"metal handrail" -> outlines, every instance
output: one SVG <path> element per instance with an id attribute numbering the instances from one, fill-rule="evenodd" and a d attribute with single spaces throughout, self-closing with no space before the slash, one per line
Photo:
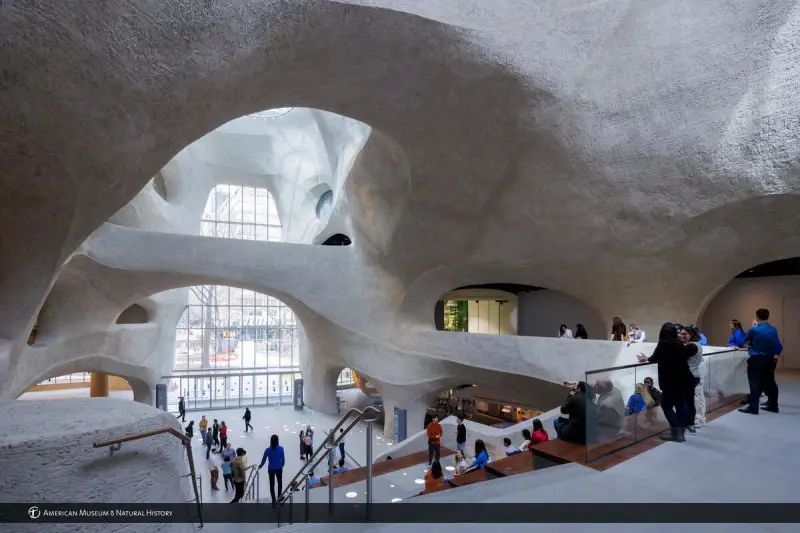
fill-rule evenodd
<path id="1" fill-rule="evenodd" d="M 191 444 L 191 438 L 171 427 L 164 427 L 159 429 L 133 434 L 104 441 L 93 443 L 93 448 L 98 448 L 111 446 L 112 452 L 119 449 L 122 443 L 141 439 L 163 434 L 170 434 L 180 439 L 186 451 L 190 469 L 190 473 L 193 489 L 198 510 L 198 516 L 201 528 L 203 527 L 202 508 L 202 502 L 197 482 L 197 475 L 193 459 Z M 116 449 L 113 445 L 117 445 Z"/>
<path id="2" fill-rule="evenodd" d="M 260 498 L 259 477 L 259 468 L 254 464 L 247 468 L 246 471 L 250 470 L 251 471 L 247 479 L 246 486 L 247 488 L 245 492 L 244 499 L 249 500 L 255 499 L 257 503 Z"/>
<path id="3" fill-rule="evenodd" d="M 641 363 L 635 363 L 626 365 L 611 367 L 600 369 L 590 370 L 585 372 L 586 375 L 608 372 L 617 370 L 621 370 L 633 368 L 643 366 L 655 364 L 650 362 L 643 362 Z M 713 355 L 721 354 L 726 353 L 731 353 L 737 351 L 741 351 L 741 348 L 733 348 L 728 350 L 723 350 L 707 353 L 703 353 L 703 357 L 709 357 Z"/>
<path id="4" fill-rule="evenodd" d="M 349 409 L 342 417 L 337 424 L 331 431 L 329 437 L 325 438 L 312 455 L 294 477 L 289 482 L 278 498 L 279 503 L 283 501 L 287 495 L 291 493 L 293 487 L 299 487 L 300 483 L 330 454 L 331 450 L 336 448 L 338 444 L 365 416 L 370 410 L 379 416 L 382 412 L 373 406 L 368 406 L 361 410 L 354 408 Z M 353 420 L 346 429 L 337 435 L 337 430 L 342 428 L 347 420 L 351 415 L 355 415 Z"/>

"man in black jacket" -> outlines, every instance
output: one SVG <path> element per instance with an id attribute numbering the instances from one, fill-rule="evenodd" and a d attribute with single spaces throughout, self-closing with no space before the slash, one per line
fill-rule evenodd
<path id="1" fill-rule="evenodd" d="M 466 428 L 464 425 L 464 419 L 463 415 L 458 417 L 457 422 L 457 436 L 456 440 L 457 444 L 457 449 L 463 453 L 461 454 L 465 454 L 466 442 Z"/>

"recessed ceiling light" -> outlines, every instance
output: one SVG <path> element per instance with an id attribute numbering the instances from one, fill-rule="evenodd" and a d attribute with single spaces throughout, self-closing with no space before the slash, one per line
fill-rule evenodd
<path id="1" fill-rule="evenodd" d="M 402 501 L 402 498 L 393 498 L 391 501 L 391 503 L 396 503 Z"/>
<path id="2" fill-rule="evenodd" d="M 414 482 L 419 485 L 421 485 L 425 483 L 426 482 L 422 479 L 415 479 L 415 481 Z"/>
<path id="3" fill-rule="evenodd" d="M 346 492 L 346 497 L 349 498 L 353 498 L 357 497 L 357 492 L 348 492 L 347 494 Z"/>
<path id="4" fill-rule="evenodd" d="M 392 443 L 388 443 L 387 442 L 388 446 L 392 446 L 394 444 Z"/>

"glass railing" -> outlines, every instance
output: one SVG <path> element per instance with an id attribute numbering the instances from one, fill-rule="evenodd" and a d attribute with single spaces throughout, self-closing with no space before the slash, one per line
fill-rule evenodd
<path id="1" fill-rule="evenodd" d="M 590 463 L 615 452 L 655 437 L 671 429 L 661 408 L 661 388 L 658 381 L 658 366 L 652 362 L 587 371 L 584 380 L 590 390 L 585 399 L 586 419 L 586 462 Z M 701 410 L 705 402 L 705 413 L 697 413 L 702 416 L 738 401 L 748 392 L 746 369 L 747 352 L 730 349 L 705 353 L 700 371 L 702 376 L 700 385 L 702 392 L 696 392 Z"/>

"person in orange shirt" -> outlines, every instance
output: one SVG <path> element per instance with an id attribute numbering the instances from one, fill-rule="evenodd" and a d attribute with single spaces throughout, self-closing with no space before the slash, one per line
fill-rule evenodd
<path id="1" fill-rule="evenodd" d="M 437 460 L 432 463 L 430 468 L 427 472 L 425 478 L 425 490 L 426 492 L 436 488 L 444 482 L 443 471 L 440 462 Z"/>
<path id="2" fill-rule="evenodd" d="M 438 415 L 434 415 L 430 423 L 426 429 L 429 447 L 429 466 L 431 466 L 434 460 L 434 455 L 437 462 L 440 460 L 441 437 L 443 433 L 441 425 L 439 423 Z"/>

